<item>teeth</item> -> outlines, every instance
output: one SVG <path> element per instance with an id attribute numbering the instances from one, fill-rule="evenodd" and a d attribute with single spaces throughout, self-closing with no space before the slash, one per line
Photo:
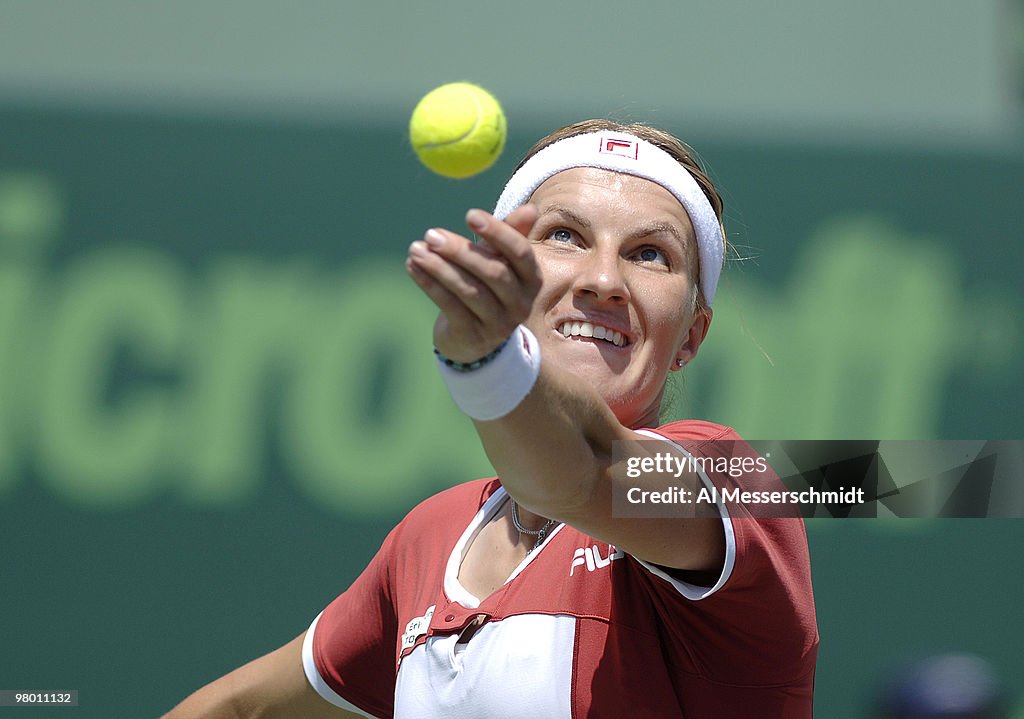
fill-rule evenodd
<path id="1" fill-rule="evenodd" d="M 564 337 L 576 336 L 587 337 L 604 340 L 610 342 L 619 347 L 625 346 L 625 339 L 622 333 L 610 329 L 605 327 L 587 322 L 582 322 L 568 321 L 561 324 L 560 331 Z"/>

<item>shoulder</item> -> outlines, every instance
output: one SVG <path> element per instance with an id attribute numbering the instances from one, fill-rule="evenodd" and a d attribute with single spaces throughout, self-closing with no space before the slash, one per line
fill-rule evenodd
<path id="1" fill-rule="evenodd" d="M 688 419 L 671 422 L 658 427 L 642 430 L 676 441 L 683 441 L 700 443 L 705 442 L 742 440 L 741 436 L 733 428 L 703 420 Z"/>
<path id="2" fill-rule="evenodd" d="M 724 500 L 725 493 L 739 490 L 755 493 L 771 490 L 785 490 L 785 486 L 768 464 L 758 465 L 754 460 L 760 456 L 733 428 L 701 420 L 685 420 L 639 431 L 644 435 L 672 442 L 689 454 L 713 460 L 699 463 L 696 472 L 722 517 L 727 551 L 725 570 L 716 587 L 732 590 L 779 580 L 785 585 L 803 587 L 801 593 L 810 595 L 809 558 L 806 532 L 802 518 L 787 509 L 777 510 L 769 505 L 746 504 L 739 500 Z M 752 472 L 754 466 L 763 468 Z"/>
<path id="3" fill-rule="evenodd" d="M 682 420 L 663 425 L 653 429 L 640 429 L 637 433 L 651 438 L 670 442 L 689 454 L 710 458 L 714 460 L 713 464 L 701 466 L 713 479 L 716 474 L 725 474 L 723 478 L 727 483 L 735 484 L 738 476 L 735 466 L 750 465 L 758 456 L 755 450 L 733 428 L 702 420 Z M 743 484 L 762 479 L 744 469 Z M 775 474 L 768 468 L 761 468 L 758 472 L 763 472 L 767 469 L 769 484 L 777 481 Z M 755 489 L 747 485 L 746 489 Z"/>
<path id="4" fill-rule="evenodd" d="M 411 509 L 392 531 L 389 543 L 395 546 L 428 539 L 431 546 L 443 546 L 454 543 L 501 485 L 496 477 L 470 481 L 446 489 L 425 499 Z"/>
<path id="5" fill-rule="evenodd" d="M 414 522 L 425 519 L 435 519 L 439 516 L 446 516 L 450 518 L 452 513 L 458 514 L 467 513 L 473 516 L 500 487 L 500 482 L 496 477 L 470 481 L 446 489 L 425 499 L 410 510 L 402 523 Z"/>
<path id="6" fill-rule="evenodd" d="M 813 669 L 818 640 L 806 530 L 801 517 L 766 517 L 741 503 L 718 501 L 726 540 L 726 558 L 723 570 L 714 587 L 709 590 L 690 586 L 660 568 L 647 568 L 688 599 L 702 599 L 689 607 L 711 618 L 719 628 L 730 626 L 741 628 L 733 637 L 733 644 L 746 647 L 745 656 L 763 656 L 769 661 L 758 669 L 766 675 L 775 673 L 781 682 L 785 677 L 800 676 Z M 641 432 L 671 441 L 695 455 L 734 461 L 756 455 L 755 451 L 733 428 L 699 420 L 683 420 Z M 717 459 L 714 463 L 702 464 L 699 473 L 705 486 L 723 488 L 776 486 L 780 481 L 774 471 L 731 476 L 729 463 L 720 464 Z M 752 601 L 759 611 L 751 612 Z"/>

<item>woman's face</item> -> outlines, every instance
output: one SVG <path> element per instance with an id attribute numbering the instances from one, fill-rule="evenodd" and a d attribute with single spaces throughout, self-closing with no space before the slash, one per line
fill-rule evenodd
<path id="1" fill-rule="evenodd" d="M 710 312 L 694 310 L 696 252 L 695 237 L 689 217 L 677 199 L 666 188 L 645 179 L 596 168 L 576 168 L 553 175 L 536 190 L 530 201 L 539 209 L 539 218 L 530 235 L 544 282 L 527 323 L 540 342 L 543 358 L 568 368 L 596 387 L 625 427 L 656 426 L 666 377 L 679 360 L 693 359 L 709 327 Z"/>

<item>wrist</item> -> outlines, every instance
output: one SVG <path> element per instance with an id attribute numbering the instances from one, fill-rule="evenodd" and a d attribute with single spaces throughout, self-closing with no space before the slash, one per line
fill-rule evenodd
<path id="1" fill-rule="evenodd" d="M 484 365 L 494 360 L 516 333 L 514 333 L 500 343 L 495 349 L 479 358 L 470 362 L 463 362 L 449 358 L 444 355 L 435 347 L 433 351 L 438 360 L 446 366 L 457 372 L 470 372 L 479 369 Z"/>
<path id="2" fill-rule="evenodd" d="M 463 412 L 472 418 L 481 421 L 499 419 L 514 410 L 525 398 L 533 388 L 540 370 L 540 347 L 536 338 L 525 326 L 520 325 L 499 349 L 489 354 L 490 359 L 471 369 L 458 369 L 446 363 L 438 352 L 438 367 L 454 401 Z M 471 365 L 475 363 L 457 363 Z"/>

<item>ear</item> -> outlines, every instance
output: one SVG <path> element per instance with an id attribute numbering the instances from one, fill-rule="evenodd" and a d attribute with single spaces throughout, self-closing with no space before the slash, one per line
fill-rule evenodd
<path id="1" fill-rule="evenodd" d="M 697 308 L 694 313 L 693 319 L 685 337 L 676 354 L 672 371 L 677 371 L 696 357 L 698 351 L 706 336 L 710 326 L 713 314 L 711 308 Z"/>

